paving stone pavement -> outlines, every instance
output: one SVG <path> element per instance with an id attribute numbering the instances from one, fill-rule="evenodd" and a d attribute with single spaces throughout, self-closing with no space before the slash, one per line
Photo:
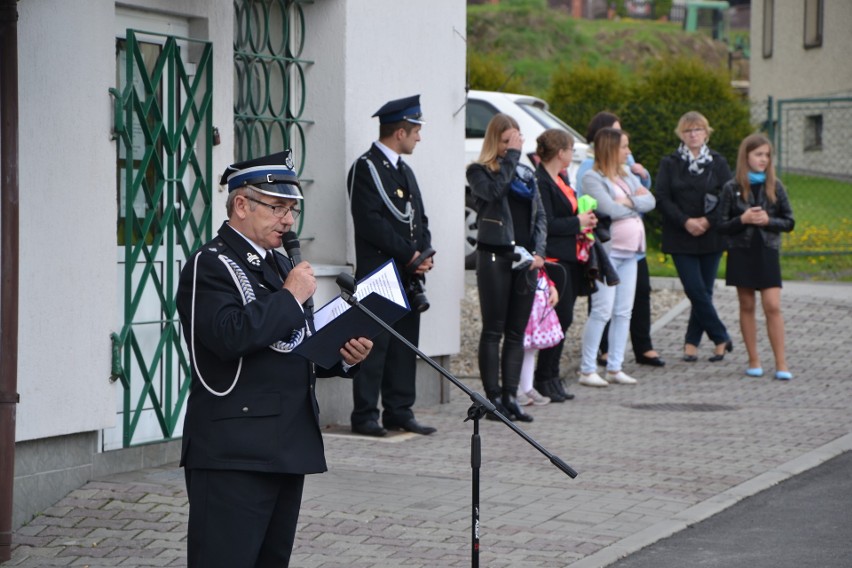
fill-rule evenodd
<path id="1" fill-rule="evenodd" d="M 747 361 L 740 338 L 735 291 L 720 286 L 716 302 L 736 346 L 721 363 L 708 363 L 711 346 L 703 345 L 699 363 L 679 361 L 689 304 L 681 303 L 654 324 L 655 345 L 669 362 L 662 370 L 627 363 L 625 370 L 639 379 L 639 385 L 597 389 L 572 386 L 576 400 L 529 409 L 536 421 L 520 426 L 541 445 L 581 473 L 572 480 L 503 424 L 482 420 L 481 515 L 481 566 L 598 568 L 710 516 L 744 498 L 852 448 L 852 382 L 849 345 L 852 327 L 852 285 L 785 283 L 782 299 L 787 329 L 787 350 L 794 381 L 773 381 L 772 358 L 764 327 L 760 328 L 760 347 L 767 376 L 757 379 L 743 376 Z M 324 435 L 330 472 L 308 478 L 292 566 L 311 568 L 458 567 L 470 565 L 471 515 L 470 422 L 464 422 L 470 401 L 454 389 L 451 404 L 418 410 L 418 419 L 439 429 L 430 437 L 399 433 L 382 440 L 351 436 L 344 427 L 329 427 Z M 96 479 L 72 493 L 13 534 L 12 559 L 2 566 L 184 566 L 187 508 L 182 471 L 174 465 Z M 471 388 L 481 389 L 478 380 L 464 379 Z"/>

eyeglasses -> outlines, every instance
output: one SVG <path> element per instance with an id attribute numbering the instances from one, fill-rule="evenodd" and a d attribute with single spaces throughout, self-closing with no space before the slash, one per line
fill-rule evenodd
<path id="1" fill-rule="evenodd" d="M 683 130 L 683 133 L 687 135 L 692 134 L 698 134 L 704 132 L 705 132 L 706 129 L 702 127 L 698 128 L 692 128 Z"/>
<path id="2" fill-rule="evenodd" d="M 258 204 L 263 205 L 271 209 L 274 216 L 278 218 L 283 218 L 289 213 L 291 213 L 294 220 L 298 218 L 301 212 L 301 209 L 282 205 L 272 205 L 256 199 L 246 196 L 247 201 L 248 200 Z"/>

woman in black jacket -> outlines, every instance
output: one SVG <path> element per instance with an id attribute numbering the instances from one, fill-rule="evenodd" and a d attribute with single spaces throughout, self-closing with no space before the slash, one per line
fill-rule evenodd
<path id="1" fill-rule="evenodd" d="M 723 186 L 732 176 L 728 163 L 722 155 L 706 147 L 712 130 L 706 118 L 698 112 L 691 111 L 681 116 L 675 132 L 682 141 L 677 151 L 662 160 L 657 178 L 656 193 L 657 205 L 663 216 L 662 251 L 671 255 L 685 292 L 691 303 L 691 312 L 685 336 L 683 360 L 690 362 L 698 361 L 697 350 L 702 336 L 705 332 L 715 345 L 710 361 L 721 361 L 726 351 L 731 351 L 732 346 L 729 335 L 713 304 L 713 288 L 723 249 L 722 241 L 714 226 L 716 205 Z"/>
<path id="2" fill-rule="evenodd" d="M 479 224 L 477 238 L 477 279 L 482 321 L 478 358 L 481 378 L 487 397 L 509 419 L 531 422 L 533 418 L 521 410 L 516 398 L 524 355 L 523 338 L 533 303 L 538 271 L 543 265 L 546 234 L 546 219 L 532 168 L 518 164 L 523 141 L 517 122 L 508 115 L 497 113 L 487 127 L 479 160 L 467 168 L 467 179 L 473 196 L 477 199 Z M 514 255 L 520 246 L 533 258 L 526 266 L 513 270 Z M 502 358 L 499 352 L 502 337 Z M 502 387 L 499 379 L 502 374 Z"/>
<path id="3" fill-rule="evenodd" d="M 760 290 L 770 343 L 775 357 L 775 379 L 792 380 L 785 357 L 784 323 L 780 305 L 781 287 L 782 283 L 779 257 L 782 232 L 792 231 L 795 224 L 786 189 L 776 177 L 772 159 L 772 145 L 763 134 L 753 134 L 744 139 L 739 148 L 735 178 L 725 185 L 719 205 L 720 219 L 719 231 L 725 235 L 728 252 L 726 275 L 726 285 L 737 287 L 741 329 L 749 360 L 746 375 L 757 377 L 764 375 L 757 349 L 756 290 Z"/>
<path id="4" fill-rule="evenodd" d="M 545 251 L 548 263 L 547 271 L 559 294 L 559 301 L 555 309 L 564 333 L 573 321 L 574 304 L 581 288 L 583 277 L 583 268 L 578 261 L 577 236 L 585 229 L 593 229 L 598 222 L 593 211 L 578 214 L 577 197 L 563 170 L 572 163 L 574 140 L 571 135 L 561 129 L 548 129 L 537 138 L 537 154 L 541 160 L 535 174 L 547 220 L 547 243 Z M 559 366 L 564 344 L 564 339 L 558 345 L 539 351 L 535 377 L 535 389 L 555 402 L 573 399 L 574 395 L 565 390 L 560 377 Z"/>

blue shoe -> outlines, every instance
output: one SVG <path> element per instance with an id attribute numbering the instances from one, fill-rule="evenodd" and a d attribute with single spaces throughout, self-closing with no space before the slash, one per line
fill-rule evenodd
<path id="1" fill-rule="evenodd" d="M 758 368 L 750 368 L 746 369 L 745 374 L 751 377 L 762 377 L 764 374 L 764 370 L 760 367 L 756 367 Z"/>
<path id="2" fill-rule="evenodd" d="M 778 380 L 790 380 L 794 377 L 793 376 L 789 371 L 776 371 L 775 375 L 775 379 Z"/>

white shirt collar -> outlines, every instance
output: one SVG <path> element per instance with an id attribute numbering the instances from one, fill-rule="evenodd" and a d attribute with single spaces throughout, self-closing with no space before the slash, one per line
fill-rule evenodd
<path id="1" fill-rule="evenodd" d="M 388 159 L 392 166 L 396 168 L 401 155 L 391 149 L 379 141 L 375 141 L 374 145 L 375 144 L 382 152 Z"/>
<path id="2" fill-rule="evenodd" d="M 265 258 L 269 251 L 265 250 L 256 243 L 247 237 L 229 223 L 229 226 L 239 235 L 243 238 L 257 251 L 261 258 Z"/>

